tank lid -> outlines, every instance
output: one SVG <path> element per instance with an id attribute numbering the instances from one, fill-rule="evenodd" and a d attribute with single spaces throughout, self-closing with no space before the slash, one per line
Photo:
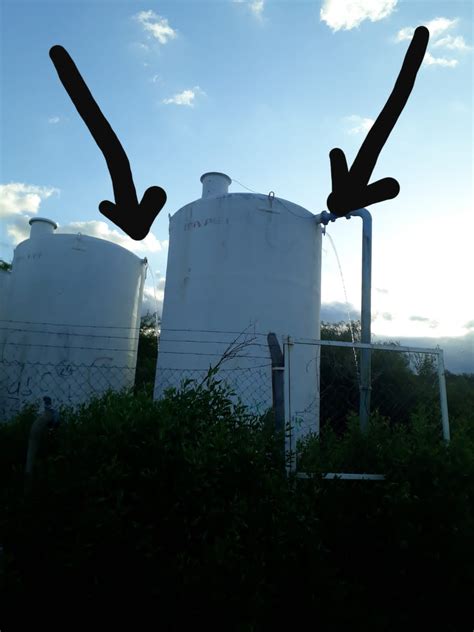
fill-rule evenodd
<path id="1" fill-rule="evenodd" d="M 232 181 L 230 177 L 223 173 L 219 172 L 207 172 L 201 176 L 200 180 L 203 185 L 202 198 L 216 197 L 222 195 L 226 195 L 228 192 L 228 188 Z"/>
<path id="2" fill-rule="evenodd" d="M 58 225 L 55 221 L 47 218 L 38 217 L 34 217 L 29 220 L 29 224 L 31 225 L 35 222 L 43 222 L 52 225 L 54 229 L 57 229 Z"/>
<path id="3" fill-rule="evenodd" d="M 53 234 L 53 231 L 57 229 L 58 226 L 57 223 L 50 219 L 46 218 L 38 217 L 34 217 L 29 220 L 29 224 L 31 227 L 30 234 L 30 238 L 34 238 L 37 236 L 48 234 Z"/>

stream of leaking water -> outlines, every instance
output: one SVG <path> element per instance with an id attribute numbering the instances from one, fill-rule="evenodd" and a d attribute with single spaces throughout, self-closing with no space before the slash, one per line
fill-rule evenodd
<path id="1" fill-rule="evenodd" d="M 348 319 L 350 328 L 352 343 L 355 344 L 355 338 L 354 333 L 353 322 L 350 314 L 349 305 L 345 281 L 341 264 L 336 247 L 332 238 L 327 229 L 324 234 L 328 237 L 334 253 L 335 255 L 339 271 L 343 289 Z M 358 382 L 360 381 L 360 376 L 358 363 L 356 350 L 353 346 L 353 352 L 354 360 Z"/>

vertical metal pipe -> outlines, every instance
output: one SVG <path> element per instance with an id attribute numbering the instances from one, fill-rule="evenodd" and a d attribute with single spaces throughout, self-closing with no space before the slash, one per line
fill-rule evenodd
<path id="1" fill-rule="evenodd" d="M 370 212 L 364 208 L 352 212 L 346 215 L 347 220 L 354 216 L 361 217 L 363 224 L 362 247 L 362 280 L 361 303 L 361 343 L 371 344 L 371 275 L 372 253 L 372 218 Z M 367 430 L 370 413 L 371 385 L 371 349 L 361 349 L 360 378 L 360 404 L 359 408 L 360 426 L 363 432 Z M 315 217 L 317 222 L 326 225 L 330 222 L 334 222 L 339 217 L 331 213 L 324 211 Z"/>
<path id="2" fill-rule="evenodd" d="M 360 209 L 351 213 L 348 217 L 353 216 L 357 216 L 362 218 L 363 225 L 362 246 L 362 280 L 361 303 L 361 342 L 371 344 L 371 275 L 372 253 L 372 219 L 371 215 L 367 209 Z M 367 431 L 370 412 L 371 388 L 371 349 L 361 349 L 360 376 L 360 404 L 359 409 L 360 427 L 363 432 Z"/>
<path id="3" fill-rule="evenodd" d="M 272 385 L 273 405 L 275 421 L 275 431 L 280 438 L 281 442 L 281 454 L 284 464 L 285 454 L 285 413 L 284 390 L 284 357 L 277 339 L 275 333 L 269 333 L 267 337 L 268 344 L 271 357 L 272 369 Z"/>
<path id="4" fill-rule="evenodd" d="M 448 409 L 444 362 L 444 353 L 442 349 L 438 349 L 437 362 L 439 385 L 442 422 L 443 437 L 446 442 L 450 442 L 450 433 Z"/>

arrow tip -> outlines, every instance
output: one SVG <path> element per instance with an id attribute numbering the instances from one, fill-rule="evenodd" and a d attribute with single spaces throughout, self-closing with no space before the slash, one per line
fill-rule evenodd
<path id="1" fill-rule="evenodd" d="M 112 222 L 118 226 L 134 240 L 139 241 L 145 239 L 149 232 L 154 220 L 163 207 L 167 199 L 166 192 L 160 187 L 155 186 L 147 188 L 139 205 L 136 203 L 124 204 L 123 202 L 116 204 L 107 200 L 102 201 L 99 205 L 99 211 Z"/>
<path id="2" fill-rule="evenodd" d="M 62 46 L 58 45 L 55 45 L 50 48 L 49 53 L 50 58 L 54 61 L 55 57 L 56 59 L 60 56 L 64 56 L 65 50 Z"/>

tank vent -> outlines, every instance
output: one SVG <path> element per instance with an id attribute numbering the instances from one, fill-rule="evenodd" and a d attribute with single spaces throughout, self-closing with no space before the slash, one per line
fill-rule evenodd
<path id="1" fill-rule="evenodd" d="M 34 239 L 34 238 L 49 234 L 53 234 L 58 226 L 54 221 L 46 218 L 37 217 L 29 219 L 29 223 L 31 227 L 30 232 L 30 239 Z"/>
<path id="2" fill-rule="evenodd" d="M 210 198 L 228 194 L 228 188 L 232 181 L 230 177 L 225 174 L 218 172 L 207 172 L 201 176 L 200 180 L 203 185 L 202 198 Z"/>

